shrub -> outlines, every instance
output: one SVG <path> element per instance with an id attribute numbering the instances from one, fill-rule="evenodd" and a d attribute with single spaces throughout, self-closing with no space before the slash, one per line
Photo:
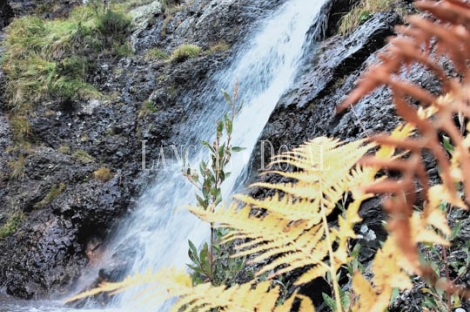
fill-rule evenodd
<path id="1" fill-rule="evenodd" d="M 194 58 L 199 56 L 201 52 L 201 48 L 195 45 L 188 44 L 184 44 L 175 49 L 171 56 L 171 61 L 176 62 L 181 62 L 186 60 L 190 58 Z"/>
<path id="2" fill-rule="evenodd" d="M 110 48 L 124 44 L 129 33 L 131 24 L 131 20 L 129 17 L 122 13 L 111 10 L 105 10 L 105 12 L 97 14 L 96 28 L 100 33 L 108 48 Z M 122 52 L 122 46 L 121 49 Z"/>
<path id="3" fill-rule="evenodd" d="M 103 182 L 105 182 L 111 179 L 114 175 L 109 168 L 103 167 L 102 167 L 92 173 L 94 178 Z"/>
<path id="4" fill-rule="evenodd" d="M 86 164 L 94 162 L 94 158 L 87 153 L 86 151 L 82 150 L 76 150 L 72 155 L 73 158 L 78 161 Z"/>

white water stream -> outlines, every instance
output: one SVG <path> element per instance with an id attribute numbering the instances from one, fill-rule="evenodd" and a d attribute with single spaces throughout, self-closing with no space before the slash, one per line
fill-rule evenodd
<path id="1" fill-rule="evenodd" d="M 245 105 L 234 123 L 232 145 L 247 148 L 244 152 L 234 154 L 227 170 L 233 174 L 223 184 L 223 198 L 228 199 L 237 179 L 246 165 L 259 136 L 280 97 L 291 85 L 298 71 L 309 40 L 308 31 L 313 24 L 325 0 L 289 0 L 277 9 L 254 29 L 239 47 L 237 54 L 229 67 L 216 74 L 211 80 L 202 100 L 206 107 L 190 118 L 192 135 L 200 139 L 209 140 L 215 133 L 215 123 L 229 108 L 220 95 L 220 89 L 232 90 L 237 78 L 240 82 L 239 98 L 244 100 Z M 188 238 L 198 245 L 205 241 L 209 235 L 208 225 L 202 222 L 183 209 L 176 209 L 195 202 L 194 190 L 181 173 L 181 164 L 175 161 L 171 163 L 166 159 L 165 168 L 162 163 L 154 185 L 147 190 L 139 200 L 138 208 L 116 235 L 112 245 L 117 250 L 124 244 L 135 246 L 136 253 L 131 273 L 159 269 L 166 266 L 174 266 L 182 268 L 189 262 L 188 254 Z M 70 310 L 41 303 L 30 306 L 23 306 L 17 303 L 2 304 L 0 300 L 0 312 L 38 311 L 63 312 Z M 121 295 L 113 304 L 123 311 L 137 311 L 129 306 L 136 290 Z M 138 311 L 149 312 L 156 309 L 139 307 Z M 198 159 L 191 159 L 192 164 L 198 163 Z M 160 307 L 158 311 L 165 311 L 167 307 Z M 198 142 L 187 142 L 198 147 Z M 118 311 L 108 307 L 107 312 Z M 167 150 L 168 155 L 174 151 Z"/>

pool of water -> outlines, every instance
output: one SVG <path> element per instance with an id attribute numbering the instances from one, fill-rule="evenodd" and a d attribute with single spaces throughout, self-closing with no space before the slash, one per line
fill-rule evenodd
<path id="1" fill-rule="evenodd" d="M 0 312 L 73 312 L 103 312 L 103 309 L 81 309 L 79 310 L 65 307 L 62 301 L 38 300 L 40 301 L 30 301 L 14 299 L 10 297 L 0 294 Z M 105 312 L 129 312 L 122 309 L 107 308 Z"/>

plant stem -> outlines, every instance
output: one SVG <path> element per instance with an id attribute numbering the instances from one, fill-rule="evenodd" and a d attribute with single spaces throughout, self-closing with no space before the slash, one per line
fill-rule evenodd
<path id="1" fill-rule="evenodd" d="M 447 284 L 450 284 L 450 278 L 448 262 L 446 249 L 443 245 L 442 248 L 442 254 L 445 265 L 445 270 L 446 280 Z M 449 292 L 447 291 L 446 290 L 447 302 L 447 307 L 449 312 L 452 311 L 451 304 L 451 296 Z"/>
<path id="2" fill-rule="evenodd" d="M 336 272 L 334 266 L 334 256 L 333 252 L 331 239 L 329 233 L 329 229 L 326 216 L 323 205 L 319 204 L 321 205 L 321 211 L 324 231 L 326 238 L 327 242 L 330 261 L 330 266 L 329 268 L 331 276 L 332 276 L 333 288 L 336 304 L 336 312 L 342 312 L 341 300 L 340 295 L 338 282 L 336 278 Z"/>

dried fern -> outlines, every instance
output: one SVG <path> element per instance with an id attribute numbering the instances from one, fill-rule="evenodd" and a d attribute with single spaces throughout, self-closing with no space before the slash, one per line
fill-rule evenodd
<path id="1" fill-rule="evenodd" d="M 388 227 L 394 247 L 386 243 L 389 248 L 399 249 L 407 263 L 401 262 L 402 268 L 407 268 L 409 272 L 420 274 L 433 284 L 450 293 L 465 291 L 454 286 L 450 281 L 437 283 L 437 278 L 428 267 L 423 266 L 419 259 L 418 243 L 425 241 L 436 244 L 447 245 L 445 237 L 449 232 L 445 215 L 438 209 L 438 205 L 444 201 L 467 210 L 466 204 L 457 196 L 456 184 L 461 182 L 466 195 L 465 201 L 470 204 L 470 176 L 462 173 L 470 172 L 469 136 L 465 136 L 453 119 L 457 114 L 462 125 L 464 118 L 470 118 L 469 102 L 470 78 L 468 66 L 470 58 L 470 3 L 458 0 L 443 0 L 438 2 L 426 1 L 415 2 L 417 7 L 430 13 L 434 19 L 417 16 L 409 16 L 406 20 L 411 25 L 397 27 L 398 36 L 392 39 L 385 51 L 380 54 L 381 63 L 371 67 L 345 102 L 337 107 L 339 113 L 356 102 L 363 96 L 382 85 L 387 85 L 391 90 L 397 113 L 412 127 L 416 129 L 417 135 L 412 137 L 398 139 L 388 135 L 378 135 L 373 138 L 376 143 L 410 151 L 407 158 L 396 157 L 392 160 L 369 157 L 360 162 L 365 165 L 401 171 L 401 177 L 397 179 L 383 179 L 362 189 L 366 193 L 392 195 L 382 204 L 389 215 Z M 406 76 L 406 68 L 418 63 L 432 71 L 441 82 L 443 95 L 435 96 L 418 85 L 407 82 L 402 77 Z M 423 153 L 426 149 L 434 155 L 440 169 L 440 174 L 443 184 L 431 188 L 423 161 Z M 444 57 L 452 62 L 454 68 L 460 78 L 450 78 L 439 64 L 440 57 Z M 440 141 L 440 133 L 445 133 L 456 148 L 450 160 Z M 417 201 L 417 195 L 425 201 L 423 212 L 413 211 L 413 206 Z M 419 102 L 420 107 L 416 108 L 410 103 L 410 98 Z M 356 278 L 356 285 L 362 284 L 360 278 Z"/>

